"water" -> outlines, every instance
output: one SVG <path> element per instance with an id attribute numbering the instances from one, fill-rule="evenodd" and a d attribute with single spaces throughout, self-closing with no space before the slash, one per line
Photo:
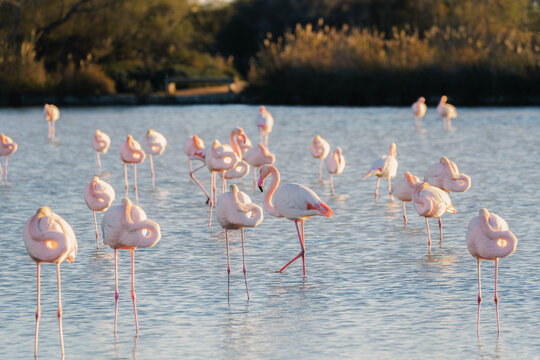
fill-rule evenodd
<path id="1" fill-rule="evenodd" d="M 208 209 L 199 190 L 189 179 L 182 143 L 194 132 L 202 136 L 208 146 L 215 137 L 227 142 L 229 130 L 240 125 L 255 142 L 259 139 L 254 123 L 256 106 L 224 106 L 64 108 L 57 124 L 58 141 L 49 143 L 42 108 L 0 109 L 0 130 L 19 143 L 19 150 L 9 158 L 9 187 L 0 186 L 0 243 L 4 245 L 0 271 L 0 345 L 3 359 L 28 359 L 33 353 L 36 298 L 35 263 L 28 257 L 22 239 L 22 228 L 38 207 L 46 205 L 69 222 L 77 235 L 80 250 L 75 263 L 62 263 L 65 348 L 67 359 L 224 359 L 483 358 L 539 358 L 537 311 L 540 304 L 538 273 L 539 196 L 534 185 L 540 176 L 539 144 L 540 108 L 460 109 L 455 133 L 442 133 L 442 123 L 431 106 L 424 121 L 426 134 L 415 133 L 409 108 L 347 108 L 269 107 L 277 122 L 269 141 L 284 182 L 299 182 L 312 188 L 337 214 L 332 219 L 317 217 L 306 221 L 307 277 L 302 279 L 300 261 L 293 264 L 282 274 L 274 273 L 300 251 L 293 222 L 266 215 L 260 227 L 246 231 L 247 264 L 251 298 L 247 303 L 243 280 L 239 232 L 231 232 L 231 302 L 228 306 L 225 241 L 217 222 L 208 230 Z M 119 339 L 113 336 L 114 286 L 112 250 L 104 248 L 96 252 L 92 215 L 83 201 L 83 189 L 98 169 L 90 140 L 97 127 L 112 137 L 110 152 L 102 157 L 105 178 L 117 190 L 117 204 L 124 193 L 123 165 L 118 156 L 119 143 L 130 133 L 141 142 L 149 127 L 166 134 L 169 144 L 164 154 L 155 158 L 157 188 L 152 190 L 148 160 L 139 167 L 140 203 L 150 218 L 161 223 L 163 238 L 153 249 L 136 250 L 136 286 L 141 334 L 135 337 L 130 291 L 129 252 L 120 251 Z M 469 192 L 451 195 L 458 214 L 443 216 L 445 242 L 439 247 L 436 221 L 431 222 L 435 242 L 429 257 L 424 221 L 408 203 L 409 227 L 402 227 L 401 204 L 389 202 L 384 179 L 378 203 L 373 202 L 375 179 L 360 180 L 376 156 L 387 152 L 392 140 L 397 143 L 400 176 L 406 169 L 421 177 L 428 166 L 445 154 L 473 179 Z M 483 302 L 480 339 L 476 335 L 476 261 L 467 251 L 465 236 L 468 222 L 483 206 L 505 218 L 520 242 L 514 255 L 500 261 L 499 295 L 502 332 L 498 341 L 493 300 L 493 262 L 483 262 Z M 42 265 L 42 317 L 40 331 L 39 358 L 59 358 L 55 265 Z M 318 161 L 309 155 L 309 144 L 318 132 L 334 146 L 341 146 L 348 163 L 344 173 L 335 178 L 336 196 L 331 198 L 327 173 L 324 184 L 317 183 Z M 260 204 L 263 195 L 254 189 L 248 176 L 239 187 Z M 208 187 L 208 171 L 201 170 L 201 176 Z"/>

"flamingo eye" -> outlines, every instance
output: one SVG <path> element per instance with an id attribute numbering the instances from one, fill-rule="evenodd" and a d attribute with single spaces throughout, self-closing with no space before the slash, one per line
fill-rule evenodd
<path id="1" fill-rule="evenodd" d="M 497 245 L 502 248 L 506 247 L 508 243 L 509 242 L 505 239 L 501 239 L 503 238 L 497 240 Z"/>

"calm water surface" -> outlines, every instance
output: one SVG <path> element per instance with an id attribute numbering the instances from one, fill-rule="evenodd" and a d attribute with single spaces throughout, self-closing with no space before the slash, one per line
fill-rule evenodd
<path id="1" fill-rule="evenodd" d="M 246 230 L 246 251 L 251 300 L 247 302 L 244 288 L 239 233 L 233 232 L 231 244 L 232 280 L 230 306 L 227 302 L 225 238 L 218 224 L 208 229 L 208 208 L 201 193 L 189 179 L 183 143 L 193 132 L 201 135 L 208 146 L 215 137 L 226 143 L 232 127 L 241 125 L 254 142 L 259 138 L 254 122 L 257 106 L 226 106 L 65 108 L 57 125 L 58 142 L 47 141 L 47 126 L 41 108 L 0 109 L 0 130 L 19 143 L 19 149 L 9 160 L 9 186 L 0 186 L 0 242 L 3 246 L 0 267 L 0 357 L 4 359 L 30 359 L 33 355 L 36 298 L 35 263 L 28 257 L 22 239 L 22 228 L 38 207 L 47 205 L 71 224 L 78 238 L 79 252 L 76 262 L 62 264 L 65 348 L 67 359 L 235 359 L 480 358 L 539 358 L 540 350 L 538 311 L 540 306 L 539 262 L 540 206 L 536 184 L 540 176 L 540 108 L 460 109 L 455 133 L 445 133 L 432 105 L 424 121 L 426 134 L 415 133 L 409 108 L 345 108 L 269 107 L 277 121 L 269 143 L 284 182 L 299 182 L 312 188 L 337 214 L 332 219 L 317 217 L 306 222 L 307 277 L 302 277 L 301 261 L 293 264 L 282 274 L 274 272 L 300 251 L 293 222 L 266 216 L 259 228 Z M 136 251 L 136 286 L 141 333 L 135 337 L 130 291 L 129 252 L 120 252 L 119 338 L 113 336 L 114 290 L 113 251 L 105 247 L 96 252 L 92 215 L 84 203 L 83 190 L 98 168 L 90 140 L 97 127 L 112 137 L 110 152 L 102 157 L 106 180 L 115 186 L 118 204 L 124 192 L 123 166 L 117 151 L 128 133 L 141 141 L 149 127 L 166 134 L 169 144 L 163 156 L 155 158 L 157 188 L 152 190 L 148 160 L 139 167 L 140 203 L 149 217 L 162 225 L 162 240 L 153 248 Z M 375 179 L 359 180 L 377 156 L 386 153 L 392 140 L 397 143 L 399 175 L 408 170 L 422 178 L 426 168 L 445 154 L 473 179 L 469 192 L 451 195 L 458 214 L 443 216 L 445 240 L 441 247 L 436 240 L 429 256 L 424 222 L 408 204 L 409 227 L 402 227 L 401 204 L 389 202 L 384 180 L 378 204 L 373 202 Z M 476 334 L 476 261 L 467 251 L 465 236 L 468 222 L 483 206 L 505 218 L 520 242 L 514 255 L 500 261 L 499 293 L 502 333 L 498 341 L 493 300 L 493 262 L 483 262 L 483 302 L 480 339 Z M 57 318 L 55 265 L 45 264 L 42 268 L 42 310 L 39 356 L 44 359 L 60 358 Z M 348 163 L 343 174 L 335 178 L 336 196 L 331 197 L 327 173 L 324 184 L 317 183 L 318 161 L 309 155 L 309 144 L 317 132 L 343 151 Z M 261 205 L 263 195 L 255 190 L 247 177 L 239 186 Z M 201 178 L 208 187 L 208 171 L 201 170 Z M 430 224 L 437 239 L 437 228 L 435 220 Z"/>

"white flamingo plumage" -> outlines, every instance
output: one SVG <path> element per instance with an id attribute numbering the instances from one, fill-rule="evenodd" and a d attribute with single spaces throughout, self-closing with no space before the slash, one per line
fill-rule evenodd
<path id="1" fill-rule="evenodd" d="M 153 156 L 158 156 L 163 154 L 167 145 L 167 141 L 164 135 L 152 129 L 148 129 L 144 144 L 145 142 L 146 151 L 149 155 L 151 171 L 152 181 L 152 187 L 155 188 L 155 176 L 153 160 Z"/>
<path id="2" fill-rule="evenodd" d="M 420 132 L 423 132 L 422 125 L 422 119 L 426 113 L 427 109 L 427 105 L 425 103 L 425 98 L 420 96 L 416 102 L 412 104 L 412 110 L 415 117 L 415 129 Z"/>
<path id="3" fill-rule="evenodd" d="M 256 174 L 259 168 L 265 165 L 270 165 L 274 164 L 275 160 L 275 155 L 269 151 L 269 150 L 265 145 L 261 144 L 257 144 L 249 149 L 248 151 L 244 153 L 244 159 L 253 167 L 253 171 L 254 185 L 255 187 L 257 185 Z"/>
<path id="4" fill-rule="evenodd" d="M 191 157 L 192 157 L 194 153 L 204 150 L 205 147 L 204 142 L 197 134 L 193 134 L 189 139 L 184 142 L 184 148 L 183 146 L 184 153 L 188 156 L 189 160 L 189 166 L 190 174 L 193 172 L 192 167 L 192 161 Z"/>
<path id="5" fill-rule="evenodd" d="M 102 131 L 97 129 L 92 139 L 92 146 L 97 155 L 98 170 L 101 175 L 101 168 L 100 153 L 106 154 L 110 146 L 111 142 L 109 135 Z"/>
<path id="6" fill-rule="evenodd" d="M 471 179 L 468 175 L 459 172 L 459 170 L 456 164 L 445 156 L 443 156 L 438 163 L 431 165 L 426 172 L 424 178 L 430 185 L 435 186 L 447 192 L 465 192 L 471 187 Z"/>
<path id="7" fill-rule="evenodd" d="M 390 147 L 389 155 L 383 155 L 372 163 L 371 167 L 363 177 L 362 180 L 363 180 L 372 175 L 377 176 L 377 182 L 375 192 L 375 201 L 377 201 L 378 195 L 378 191 L 381 178 L 388 178 L 388 188 L 389 194 L 391 199 L 394 200 L 392 193 L 391 178 L 395 177 L 397 173 L 398 164 L 397 157 L 396 144 L 392 143 Z"/>
<path id="8" fill-rule="evenodd" d="M 326 158 L 329 154 L 331 149 L 330 144 L 323 138 L 319 135 L 316 135 L 314 139 L 310 145 L 310 152 L 313 158 L 317 158 L 320 159 L 319 173 L 319 177 L 318 179 L 320 183 L 322 180 L 322 171 L 323 163 Z"/>
<path id="9" fill-rule="evenodd" d="M 336 147 L 335 151 L 327 158 L 326 163 L 327 170 L 330 174 L 331 194 L 334 195 L 333 175 L 340 175 L 344 170 L 346 163 L 344 156 L 343 156 L 341 147 Z"/>
<path id="10" fill-rule="evenodd" d="M 407 226 L 407 222 L 406 209 L 405 202 L 412 202 L 412 193 L 417 183 L 421 182 L 418 177 L 414 176 L 409 172 L 405 172 L 403 177 L 397 178 L 394 183 L 392 187 L 392 193 L 396 196 L 398 200 L 402 201 L 403 212 L 404 224 L 405 228 Z"/>
<path id="11" fill-rule="evenodd" d="M 273 127 L 274 121 L 273 117 L 269 111 L 267 110 L 265 106 L 260 106 L 259 113 L 256 119 L 256 124 L 259 129 L 260 137 L 260 143 L 263 144 L 263 134 L 265 138 L 264 145 L 268 146 L 268 137 L 270 132 L 271 134 Z"/>
<path id="12" fill-rule="evenodd" d="M 140 144 L 130 135 L 128 135 L 126 141 L 122 142 L 120 149 L 120 158 L 124 163 L 125 185 L 125 197 L 128 198 L 128 183 L 127 164 L 130 163 L 134 165 L 134 187 L 136 198 L 136 202 L 138 203 L 137 175 L 136 164 L 143 163 L 146 157 L 146 155 Z"/>
<path id="13" fill-rule="evenodd" d="M 103 212 L 107 210 L 111 205 L 115 198 L 115 192 L 112 186 L 97 176 L 94 176 L 91 182 L 85 187 L 84 198 L 86 204 L 90 210 L 92 210 L 93 214 L 96 236 L 96 246 L 99 250 L 99 234 L 96 216 L 96 211 Z"/>
<path id="14" fill-rule="evenodd" d="M 447 96 L 443 95 L 441 98 L 439 103 L 437 107 L 437 111 L 439 115 L 443 118 L 443 129 L 449 131 L 453 130 L 452 123 L 452 119 L 458 117 L 456 108 L 452 105 L 447 103 Z"/>
<path id="15" fill-rule="evenodd" d="M 0 156 L 5 156 L 4 167 L 4 181 L 6 186 L 8 183 L 7 179 L 8 167 L 8 157 L 17 151 L 18 145 L 9 137 L 2 133 L 0 136 Z M 0 184 L 1 182 L 2 167 L 0 163 Z"/>
<path id="16" fill-rule="evenodd" d="M 50 104 L 46 104 L 45 103 L 44 108 L 45 117 L 48 123 L 48 137 L 50 140 L 54 140 L 55 136 L 55 123 L 60 117 L 60 113 L 59 108 L 54 105 Z"/>
<path id="17" fill-rule="evenodd" d="M 251 142 L 241 127 L 236 127 L 231 131 L 230 136 L 230 143 L 233 150 L 238 158 L 238 162 L 234 167 L 230 169 L 225 172 L 225 179 L 241 179 L 245 177 L 249 172 L 250 168 L 249 164 L 243 160 L 244 153 L 251 146 L 247 143 L 251 144 Z"/>

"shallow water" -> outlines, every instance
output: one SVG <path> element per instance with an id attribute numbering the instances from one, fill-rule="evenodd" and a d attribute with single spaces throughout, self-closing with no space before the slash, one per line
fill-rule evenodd
<path id="1" fill-rule="evenodd" d="M 431 106 L 424 120 L 425 134 L 415 133 L 409 108 L 269 107 L 276 121 L 269 143 L 284 182 L 299 182 L 313 189 L 335 211 L 335 218 L 312 218 L 306 222 L 307 277 L 303 278 L 301 262 L 295 262 L 281 274 L 274 272 L 298 253 L 299 247 L 293 222 L 267 215 L 259 228 L 246 230 L 247 263 L 251 300 L 247 302 L 243 280 L 239 232 L 231 232 L 231 301 L 228 305 L 225 240 L 217 222 L 208 230 L 208 208 L 201 193 L 189 179 L 183 143 L 192 133 L 199 133 L 209 146 L 214 137 L 228 143 L 228 132 L 235 126 L 242 126 L 255 143 L 259 138 L 254 122 L 257 106 L 225 106 L 64 108 L 57 124 L 57 142 L 47 141 L 47 126 L 41 108 L 0 109 L 0 130 L 18 142 L 19 150 L 9 158 L 9 186 L 0 186 L 0 242 L 4 247 L 0 270 L 0 346 L 3 359 L 27 359 L 33 355 L 36 296 L 35 263 L 28 257 L 22 239 L 22 228 L 38 207 L 46 205 L 70 223 L 79 239 L 79 253 L 75 263 L 62 263 L 62 281 L 66 359 L 225 359 L 482 358 L 538 358 L 540 351 L 537 313 L 540 303 L 539 264 L 539 200 L 535 185 L 539 177 L 540 108 L 498 108 L 460 109 L 454 133 L 442 132 L 442 123 Z M 83 189 L 97 171 L 96 156 L 89 142 L 97 127 L 112 137 L 111 150 L 101 158 L 107 181 L 116 188 L 118 204 L 124 193 L 123 165 L 118 154 L 120 143 L 130 133 L 141 142 L 149 127 L 166 134 L 169 144 L 164 154 L 155 158 L 157 188 L 152 190 L 148 160 L 138 167 L 140 206 L 162 226 L 162 239 L 154 248 L 136 250 L 136 288 L 141 334 L 136 338 L 131 304 L 129 252 L 120 252 L 119 338 L 113 335 L 114 295 L 113 251 L 105 247 L 96 252 L 92 214 L 83 201 Z M 421 177 L 427 168 L 444 154 L 457 163 L 460 170 L 472 176 L 472 186 L 469 192 L 451 195 L 458 213 L 443 215 L 444 244 L 438 245 L 437 222 L 430 222 L 434 241 L 431 257 L 428 253 L 425 223 L 408 203 L 409 226 L 403 229 L 401 203 L 390 203 L 383 179 L 378 203 L 373 202 L 375 179 L 360 180 L 376 156 L 387 152 L 391 141 L 397 142 L 399 177 L 406 169 Z M 493 297 L 493 262 L 483 261 L 483 301 L 480 339 L 476 333 L 477 288 L 476 261 L 467 251 L 465 238 L 468 222 L 483 206 L 503 217 L 520 242 L 514 255 L 500 261 L 499 284 L 501 335 L 498 341 Z M 60 358 L 55 265 L 42 265 L 42 314 L 40 330 L 39 358 Z M 343 174 L 335 178 L 336 196 L 331 197 L 327 173 L 324 184 L 317 183 L 318 161 L 309 155 L 309 144 L 317 133 L 342 149 L 348 164 Z M 249 175 L 239 186 L 261 205 L 262 193 L 254 190 Z M 208 188 L 208 171 L 198 172 Z"/>

